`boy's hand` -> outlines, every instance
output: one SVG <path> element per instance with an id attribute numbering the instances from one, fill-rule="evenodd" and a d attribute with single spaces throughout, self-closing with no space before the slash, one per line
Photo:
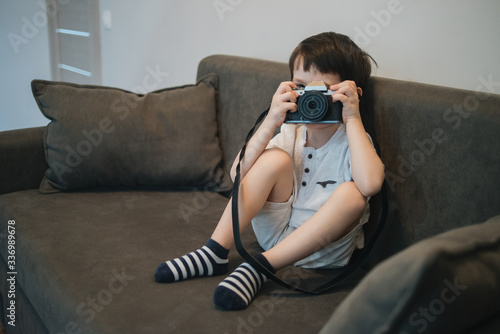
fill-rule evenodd
<path id="1" fill-rule="evenodd" d="M 293 112 L 297 111 L 297 107 L 296 103 L 298 95 L 293 89 L 298 88 L 292 81 L 287 81 L 280 84 L 273 96 L 269 112 L 267 118 L 275 128 L 280 127 L 284 122 L 286 115 L 287 111 Z"/>
<path id="2" fill-rule="evenodd" d="M 298 109 L 296 103 L 298 95 L 293 89 L 298 87 L 293 82 L 289 81 L 280 84 L 273 96 L 270 108 L 267 116 L 263 122 L 258 128 L 247 144 L 246 153 L 240 165 L 240 178 L 243 179 L 246 174 L 266 148 L 273 136 L 276 129 L 284 123 L 287 111 L 295 112 Z M 236 167 L 239 161 L 237 154 L 231 169 L 231 177 L 233 181 L 236 174 Z"/>
<path id="3" fill-rule="evenodd" d="M 361 119 L 359 108 L 359 95 L 357 95 L 362 93 L 361 88 L 357 87 L 354 81 L 346 81 L 330 86 L 330 89 L 336 91 L 332 96 L 334 102 L 338 101 L 342 102 L 343 106 L 342 115 L 344 124 L 347 124 L 350 119 L 356 118 Z"/>

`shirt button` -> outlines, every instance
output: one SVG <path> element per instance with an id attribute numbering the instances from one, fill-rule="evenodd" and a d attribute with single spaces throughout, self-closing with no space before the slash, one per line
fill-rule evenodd
<path id="1" fill-rule="evenodd" d="M 307 184 L 304 180 L 302 183 L 302 186 L 306 186 Z"/>
<path id="2" fill-rule="evenodd" d="M 310 159 L 312 159 L 313 155 L 311 154 L 309 154 L 308 157 Z"/>
<path id="3" fill-rule="evenodd" d="M 305 170 L 305 173 L 309 173 L 310 172 L 309 168 L 305 168 L 304 172 Z"/>

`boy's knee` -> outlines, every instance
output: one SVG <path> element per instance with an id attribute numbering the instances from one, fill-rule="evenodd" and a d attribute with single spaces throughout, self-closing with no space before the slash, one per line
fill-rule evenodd
<path id="1" fill-rule="evenodd" d="M 256 163 L 259 165 L 257 169 L 258 173 L 258 179 L 262 181 L 263 180 L 273 187 L 269 192 L 267 200 L 271 202 L 287 202 L 293 191 L 293 161 L 289 154 L 282 150 L 277 148 L 272 148 L 263 152 Z"/>
<path id="2" fill-rule="evenodd" d="M 286 172 L 293 172 L 293 161 L 289 154 L 281 149 L 277 148 L 272 148 L 264 151 L 259 159 L 262 159 L 262 161 L 269 169 L 279 173 Z"/>

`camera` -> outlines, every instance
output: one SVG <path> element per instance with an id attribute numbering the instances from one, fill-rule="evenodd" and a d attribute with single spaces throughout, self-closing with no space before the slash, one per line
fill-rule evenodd
<path id="1" fill-rule="evenodd" d="M 338 101 L 334 103 L 331 96 L 336 92 L 329 90 L 325 83 L 322 81 L 313 81 L 305 87 L 294 89 L 298 94 L 297 102 L 298 110 L 295 112 L 288 111 L 285 119 L 285 123 L 342 123 L 342 103 Z"/>

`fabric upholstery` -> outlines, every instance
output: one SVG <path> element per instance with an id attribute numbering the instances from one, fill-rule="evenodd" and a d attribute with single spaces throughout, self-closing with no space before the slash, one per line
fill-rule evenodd
<path id="1" fill-rule="evenodd" d="M 500 216 L 496 216 L 484 223 L 455 229 L 417 243 L 382 263 L 367 275 L 364 279 L 342 303 L 320 333 L 349 333 L 353 334 L 376 333 L 447 333 L 468 332 L 493 316 L 500 316 L 500 236 Z"/>
<path id="2" fill-rule="evenodd" d="M 43 136 L 45 127 L 38 127 L 34 128 L 22 129 L 0 132 L 0 164 L 1 168 L 0 179 L 0 194 L 36 188 L 40 185 L 40 181 L 48 167 L 46 163 L 44 153 Z"/>
<path id="3" fill-rule="evenodd" d="M 500 95 L 480 93 L 452 88 L 374 77 L 366 94 L 369 103 L 374 105 L 372 120 L 381 150 L 381 156 L 386 168 L 386 176 L 392 208 L 391 238 L 383 241 L 389 255 L 416 242 L 451 229 L 476 223 L 500 214 L 498 202 L 500 195 L 500 179 L 497 174 L 500 163 L 500 145 L 498 133 L 500 126 L 499 107 Z M 480 91 L 489 91 L 485 86 Z"/>
<path id="4" fill-rule="evenodd" d="M 216 190 L 223 188 L 222 153 L 218 137 L 216 110 L 216 97 L 218 78 L 214 73 L 199 80 L 198 84 L 159 90 L 144 95 L 140 95 L 119 89 L 99 86 L 83 86 L 66 83 L 35 80 L 32 84 L 33 94 L 43 114 L 52 121 L 47 126 L 45 137 L 45 154 L 49 167 L 40 186 L 40 192 L 47 193 L 57 191 L 101 187 L 127 187 L 148 186 L 189 189 L 194 187 Z"/>
<path id="5" fill-rule="evenodd" d="M 287 64 L 256 59 L 221 55 L 207 57 L 200 62 L 198 70 L 198 78 L 213 72 L 217 73 L 220 79 L 219 86 L 218 105 L 220 134 L 224 155 L 226 170 L 230 168 L 237 154 L 243 145 L 246 136 L 260 114 L 269 106 L 274 93 L 281 82 L 290 79 L 290 75 Z"/>
<path id="6" fill-rule="evenodd" d="M 298 328 L 305 328 L 307 332 L 316 333 L 330 316 L 332 312 L 353 286 L 352 282 L 320 296 L 315 296 L 287 291 L 269 281 L 247 310 L 236 312 L 221 311 L 214 306 L 212 296 L 215 289 L 225 276 L 198 278 L 172 284 L 159 284 L 154 281 L 154 270 L 161 262 L 193 251 L 206 243 L 227 203 L 227 198 L 212 192 L 106 191 L 66 192 L 43 195 L 34 189 L 0 196 L 0 230 L 6 231 L 7 217 L 17 222 L 17 280 L 19 289 L 23 289 L 50 333 L 80 332 L 89 334 L 100 333 L 229 333 L 247 332 L 262 333 L 293 332 Z M 260 251 L 250 228 L 242 235 L 251 254 Z M 243 261 L 234 248 L 230 252 L 229 274 Z M 299 274 L 285 273 L 288 279 L 300 280 Z M 4 258 L 5 247 L 1 251 Z"/>

